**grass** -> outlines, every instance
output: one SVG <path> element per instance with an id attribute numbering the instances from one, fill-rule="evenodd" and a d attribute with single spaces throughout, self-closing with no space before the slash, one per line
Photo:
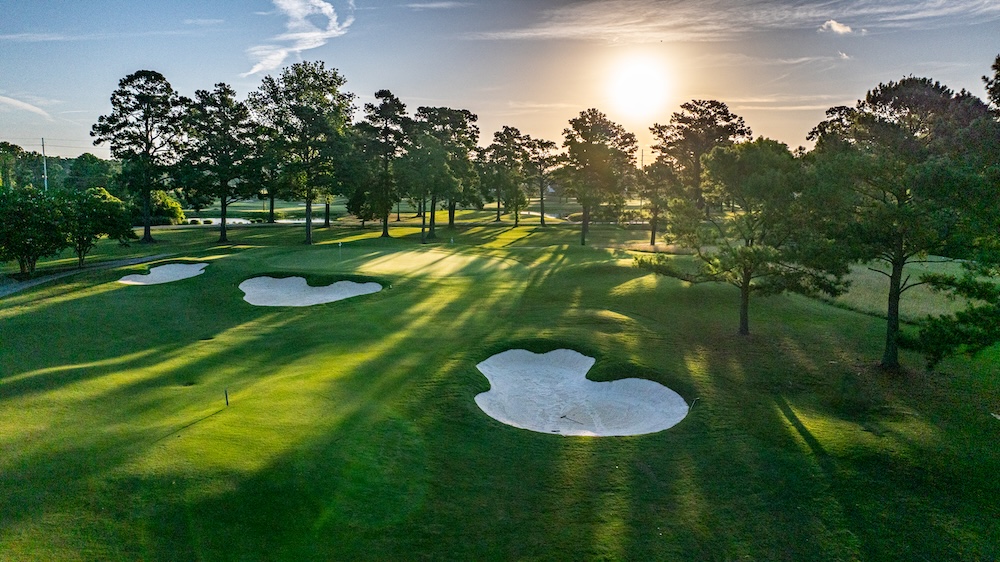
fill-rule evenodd
<path id="1" fill-rule="evenodd" d="M 159 229 L 159 245 L 98 246 L 94 261 L 161 253 L 211 264 L 201 276 L 170 284 L 132 288 L 113 281 L 150 265 L 88 271 L 0 299 L 0 559 L 697 559 L 701 560 L 992 559 L 1000 558 L 999 457 L 996 450 L 1000 352 L 946 362 L 941 373 L 887 377 L 874 368 L 884 328 L 880 319 L 795 295 L 754 300 L 750 338 L 735 336 L 738 294 L 730 286 L 688 284 L 636 270 L 623 246 L 644 232 L 595 226 L 588 247 L 579 247 L 577 228 L 478 224 L 443 233 L 435 244 L 419 245 L 419 227 L 411 222 L 394 229 L 392 240 L 353 226 L 315 230 L 316 245 L 302 246 L 303 227 L 241 227 L 231 231 L 232 245 L 217 245 L 212 228 Z M 664 433 L 624 438 L 564 438 L 510 428 L 483 415 L 472 399 L 489 388 L 475 364 L 514 346 L 541 352 L 567 346 L 597 358 L 592 380 L 640 376 L 670 386 L 695 405 L 686 420 Z M 300 275 L 319 282 L 354 276 L 392 285 L 379 293 L 309 308 L 259 308 L 243 302 L 237 284 L 260 273 Z M 920 357 L 904 354 L 904 364 L 922 366 Z"/>
<path id="2" fill-rule="evenodd" d="M 852 266 L 850 275 L 851 287 L 847 293 L 830 300 L 835 304 L 857 311 L 885 317 L 887 305 L 888 277 L 882 273 L 888 269 L 878 264 Z M 900 316 L 903 321 L 914 322 L 924 319 L 929 315 L 934 316 L 953 313 L 965 308 L 965 302 L 960 299 L 952 299 L 944 294 L 932 291 L 925 285 L 918 284 L 902 294 L 900 301 Z M 959 275 L 963 272 L 960 262 L 937 258 L 928 261 L 908 264 L 904 269 L 904 280 L 908 275 L 912 283 L 919 283 L 919 276 L 930 273 L 953 274 Z"/>

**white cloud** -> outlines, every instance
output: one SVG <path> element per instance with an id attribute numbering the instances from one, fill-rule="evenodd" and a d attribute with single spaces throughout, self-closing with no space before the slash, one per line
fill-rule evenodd
<path id="1" fill-rule="evenodd" d="M 838 55 L 841 60 L 852 60 L 853 57 L 839 50 Z"/>
<path id="2" fill-rule="evenodd" d="M 272 43 L 250 47 L 246 52 L 256 61 L 251 70 L 241 75 L 246 76 L 278 68 L 290 54 L 321 47 L 332 38 L 344 35 L 354 20 L 353 15 L 354 7 L 353 0 L 348 3 L 351 14 L 346 16 L 342 23 L 332 4 L 321 0 L 272 0 L 279 13 L 287 17 L 286 32 L 271 38 Z M 313 20 L 318 17 L 327 19 L 324 27 L 317 26 Z"/>
<path id="3" fill-rule="evenodd" d="M 852 34 L 852 28 L 846 24 L 842 24 L 832 19 L 825 22 L 818 30 L 820 32 L 832 32 L 839 35 Z"/>
<path id="4" fill-rule="evenodd" d="M 0 105 L 9 107 L 16 110 L 25 111 L 39 115 L 50 121 L 54 121 L 50 114 L 44 110 L 32 104 L 4 96 L 0 96 Z"/>
<path id="5" fill-rule="evenodd" d="M 993 0 L 884 0 L 877 2 L 866 0 L 809 0 L 791 3 L 786 0 L 702 0 L 695 2 L 684 0 L 586 0 L 547 10 L 532 24 L 519 28 L 472 34 L 467 37 L 486 40 L 561 39 L 593 40 L 636 43 L 670 41 L 711 41 L 728 39 L 741 34 L 766 31 L 815 29 L 820 21 L 833 32 L 842 32 L 850 27 L 839 23 L 835 18 L 863 23 L 862 34 L 868 30 L 907 28 L 934 28 L 1000 20 L 1000 2 Z"/>

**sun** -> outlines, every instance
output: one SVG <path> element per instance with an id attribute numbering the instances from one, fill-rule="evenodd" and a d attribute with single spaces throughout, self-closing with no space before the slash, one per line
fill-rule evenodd
<path id="1" fill-rule="evenodd" d="M 643 119 L 655 117 L 666 105 L 670 92 L 669 71 L 663 63 L 652 57 L 642 56 L 632 56 L 620 61 L 613 67 L 608 85 L 608 92 L 611 102 L 619 113 L 634 119 Z"/>

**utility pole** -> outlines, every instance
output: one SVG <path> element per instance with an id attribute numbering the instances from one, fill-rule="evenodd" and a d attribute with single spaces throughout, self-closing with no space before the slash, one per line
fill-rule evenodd
<path id="1" fill-rule="evenodd" d="M 45 152 L 45 148 L 44 137 L 41 140 L 42 145 L 43 165 L 43 181 L 44 187 L 43 191 L 47 192 L 47 161 Z"/>

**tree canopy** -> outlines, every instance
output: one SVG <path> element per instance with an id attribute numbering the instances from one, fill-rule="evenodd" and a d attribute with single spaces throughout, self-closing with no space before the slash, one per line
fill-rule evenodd
<path id="1" fill-rule="evenodd" d="M 177 161 L 183 147 L 184 137 L 183 123 L 186 103 L 161 73 L 149 70 L 140 70 L 123 78 L 111 97 L 112 113 L 100 116 L 91 131 L 95 144 L 110 144 L 112 156 L 121 160 L 127 171 L 123 176 L 129 189 L 140 195 L 143 203 L 144 231 L 142 242 L 152 242 L 150 215 L 151 191 L 166 188 L 169 168 Z"/>
<path id="2" fill-rule="evenodd" d="M 671 163 L 680 173 L 680 178 L 699 208 L 704 208 L 707 215 L 706 201 L 701 187 L 702 177 L 701 159 L 717 146 L 725 146 L 752 138 L 752 131 L 745 123 L 743 118 L 732 113 L 725 103 L 715 100 L 692 100 L 681 105 L 681 111 L 672 114 L 668 124 L 654 124 L 650 129 L 656 140 L 653 149 L 658 157 Z"/>
<path id="3" fill-rule="evenodd" d="M 266 76 L 258 90 L 250 94 L 249 104 L 258 122 L 265 127 L 268 142 L 272 144 L 281 158 L 281 172 L 286 186 L 306 202 L 306 244 L 312 244 L 312 203 L 322 195 L 333 192 L 337 185 L 336 170 L 348 147 L 345 129 L 350 122 L 354 109 L 354 95 L 342 90 L 347 80 L 335 69 L 326 69 L 324 63 L 305 61 L 284 68 L 278 77 Z"/>
<path id="4" fill-rule="evenodd" d="M 905 265 L 931 254 L 956 254 L 975 237 L 983 222 L 974 220 L 979 209 L 996 206 L 996 187 L 982 174 L 982 151 L 968 149 L 981 145 L 996 127 L 985 103 L 967 92 L 956 92 L 927 78 L 911 78 L 879 85 L 853 108 L 837 107 L 827 111 L 829 119 L 819 124 L 810 135 L 818 142 L 814 153 L 818 176 L 828 189 L 841 193 L 845 219 L 840 237 L 858 262 L 882 262 L 888 283 L 887 326 L 882 366 L 890 370 L 899 369 L 899 295 L 924 281 L 903 277 Z"/>
<path id="5" fill-rule="evenodd" d="M 564 141 L 563 146 L 567 149 L 566 166 L 572 191 L 583 208 L 581 235 L 581 245 L 585 245 L 592 210 L 624 187 L 627 176 L 634 170 L 636 143 L 635 135 L 628 132 L 620 125 L 608 119 L 605 114 L 596 109 L 592 108 L 581 112 L 579 116 L 570 120 L 570 126 L 563 131 Z"/>

